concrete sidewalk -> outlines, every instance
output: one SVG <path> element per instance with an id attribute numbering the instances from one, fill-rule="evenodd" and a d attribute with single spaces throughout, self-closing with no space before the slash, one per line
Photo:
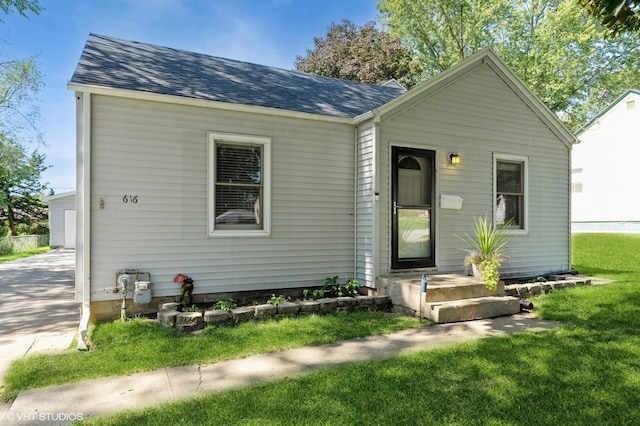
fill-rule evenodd
<path id="1" fill-rule="evenodd" d="M 557 322 L 540 320 L 529 314 L 518 315 L 458 323 L 434 325 L 383 335 L 345 341 L 317 347 L 307 347 L 211 364 L 162 369 L 145 373 L 105 378 L 23 392 L 15 400 L 1 423 L 11 425 L 52 425 L 69 424 L 78 419 L 112 414 L 126 410 L 141 408 L 215 392 L 219 392 L 298 375 L 343 364 L 376 359 L 384 359 L 407 353 L 431 349 L 455 343 L 524 331 L 543 331 L 559 326 Z"/>

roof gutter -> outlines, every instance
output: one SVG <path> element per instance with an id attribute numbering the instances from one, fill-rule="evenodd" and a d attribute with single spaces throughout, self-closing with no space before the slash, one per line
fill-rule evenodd
<path id="1" fill-rule="evenodd" d="M 94 85 L 78 84 L 70 82 L 67 86 L 69 90 L 100 95 L 122 97 L 132 99 L 200 107 L 221 109 L 222 110 L 242 112 L 282 117 L 347 124 L 352 125 L 357 124 L 357 119 L 350 117 L 341 117 L 295 111 L 259 106 L 200 99 L 126 89 L 112 88 Z"/>

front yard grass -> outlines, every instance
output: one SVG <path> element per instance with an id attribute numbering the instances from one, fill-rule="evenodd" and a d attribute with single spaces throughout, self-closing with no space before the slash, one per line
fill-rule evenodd
<path id="1" fill-rule="evenodd" d="M 50 251 L 50 247 L 46 246 L 44 247 L 40 247 L 29 249 L 22 251 L 10 254 L 0 256 L 0 263 L 3 263 L 39 254 L 45 253 Z"/>
<path id="2" fill-rule="evenodd" d="M 155 407 L 105 418 L 88 420 L 88 424 L 107 425 L 226 424 L 275 424 L 514 425 L 585 425 L 632 425 L 640 418 L 640 236 L 579 235 L 574 238 L 574 267 L 581 272 L 617 280 L 614 284 L 564 290 L 533 299 L 540 317 L 565 321 L 565 326 L 543 333 L 525 333 L 473 342 L 387 360 L 354 364 L 314 373 L 307 376 Z"/>
<path id="3" fill-rule="evenodd" d="M 12 400 L 22 390 L 106 376 L 127 374 L 167 367 L 206 363 L 305 346 L 326 344 L 348 339 L 386 333 L 420 326 L 421 322 L 414 318 L 379 312 L 359 312 L 355 313 L 337 313 L 325 316 L 312 316 L 240 323 L 236 326 L 208 327 L 199 335 L 181 336 L 173 329 L 168 329 L 155 322 L 140 317 L 126 322 L 117 321 L 97 324 L 90 333 L 91 346 L 88 352 L 80 352 L 74 349 L 56 355 L 37 355 L 18 360 L 13 363 L 4 379 L 3 400 Z"/>

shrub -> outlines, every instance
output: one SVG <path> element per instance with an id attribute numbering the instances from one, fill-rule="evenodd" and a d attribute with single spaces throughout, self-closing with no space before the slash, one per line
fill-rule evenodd
<path id="1" fill-rule="evenodd" d="M 229 311 L 237 307 L 237 305 L 233 299 L 222 299 L 218 301 L 213 305 L 213 309 Z"/>
<path id="2" fill-rule="evenodd" d="M 343 283 L 342 284 L 338 282 L 338 276 L 326 278 L 323 290 L 325 294 L 331 297 L 343 297 L 348 296 L 352 297 L 357 295 L 357 290 L 360 286 L 359 282 L 355 279 L 350 279 Z"/>
<path id="3" fill-rule="evenodd" d="M 283 295 L 276 296 L 274 293 L 271 298 L 266 302 L 269 304 L 276 305 L 286 303 L 286 302 L 291 300 L 291 299 Z"/>
<path id="4" fill-rule="evenodd" d="M 28 235 L 30 230 L 30 225 L 25 223 L 18 223 L 15 227 L 16 231 L 16 235 Z"/>
<path id="5" fill-rule="evenodd" d="M 0 240 L 0 256 L 4 256 L 6 255 L 13 254 L 14 250 L 13 240 L 9 237 L 1 237 Z"/>
<path id="6" fill-rule="evenodd" d="M 29 229 L 29 233 L 32 235 L 44 235 L 49 234 L 49 228 L 48 223 L 44 222 L 37 222 L 39 223 L 34 223 L 30 225 Z"/>

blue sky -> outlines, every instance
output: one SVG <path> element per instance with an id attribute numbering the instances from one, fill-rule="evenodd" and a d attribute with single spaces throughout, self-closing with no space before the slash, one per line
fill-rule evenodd
<path id="1" fill-rule="evenodd" d="M 277 67 L 292 69 L 295 58 L 313 47 L 313 38 L 324 36 L 330 23 L 348 19 L 359 25 L 376 19 L 378 15 L 374 0 L 39 0 L 45 9 L 40 15 L 23 18 L 16 14 L 1 17 L 0 30 L 0 53 L 2 60 L 35 56 L 44 77 L 45 89 L 38 95 L 41 117 L 37 127 L 44 135 L 45 146 L 39 149 L 47 154 L 47 164 L 53 166 L 43 174 L 43 179 L 57 194 L 75 189 L 75 103 L 73 93 L 66 88 L 88 35 L 93 33 L 133 40 Z"/>

